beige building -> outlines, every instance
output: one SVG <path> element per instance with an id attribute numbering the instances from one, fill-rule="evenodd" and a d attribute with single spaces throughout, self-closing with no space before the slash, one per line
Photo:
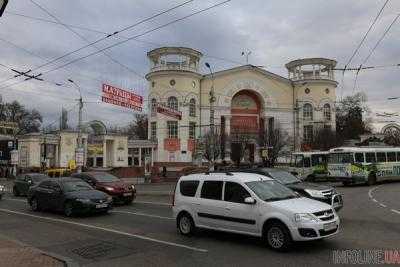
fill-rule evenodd
<path id="1" fill-rule="evenodd" d="M 212 109 L 216 132 L 221 133 L 225 149 L 224 159 L 229 161 L 234 158 L 240 148 L 240 136 L 247 136 L 246 150 L 250 161 L 255 162 L 260 161 L 262 145 L 259 141 L 260 134 L 271 131 L 278 126 L 289 137 L 288 150 L 305 150 L 312 141 L 317 129 L 321 127 L 329 127 L 335 130 L 335 104 L 337 83 L 334 77 L 335 60 L 320 58 L 311 58 L 295 60 L 285 65 L 288 71 L 288 77 L 283 77 L 252 65 L 247 65 L 207 74 L 200 74 L 201 52 L 189 48 L 179 47 L 162 47 L 149 52 L 148 57 L 152 65 L 146 77 L 149 82 L 149 139 L 157 142 L 154 160 L 160 163 L 186 163 L 195 160 L 197 142 L 210 131 L 210 113 Z M 214 97 L 213 108 L 210 108 L 210 89 L 214 87 Z"/>

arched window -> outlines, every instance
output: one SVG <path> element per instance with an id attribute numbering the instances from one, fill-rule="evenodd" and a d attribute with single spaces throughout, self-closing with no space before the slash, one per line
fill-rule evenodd
<path id="1" fill-rule="evenodd" d="M 152 112 L 156 112 L 156 110 L 157 100 L 154 98 L 152 98 L 151 101 L 151 110 Z"/>
<path id="2" fill-rule="evenodd" d="M 323 114 L 324 118 L 326 121 L 330 121 L 331 119 L 331 109 L 330 104 L 326 103 L 323 107 Z"/>
<path id="3" fill-rule="evenodd" d="M 303 106 L 303 119 L 306 120 L 312 121 L 313 119 L 313 106 L 311 104 L 307 103 Z"/>
<path id="4" fill-rule="evenodd" d="M 172 96 L 168 98 L 168 102 L 167 104 L 169 108 L 176 110 L 178 110 L 178 101 L 176 97 Z"/>
<path id="5" fill-rule="evenodd" d="M 196 101 L 193 97 L 191 100 L 190 98 L 189 105 L 189 116 L 192 117 L 196 117 Z"/>

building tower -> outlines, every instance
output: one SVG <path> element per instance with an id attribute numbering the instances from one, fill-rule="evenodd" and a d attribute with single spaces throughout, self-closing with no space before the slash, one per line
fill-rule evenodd
<path id="1" fill-rule="evenodd" d="M 336 131 L 335 112 L 336 88 L 338 83 L 335 80 L 334 73 L 334 69 L 337 63 L 335 60 L 323 58 L 308 58 L 291 61 L 285 65 L 288 70 L 288 78 L 292 81 L 294 92 L 293 91 L 294 105 L 294 122 L 295 150 L 307 150 L 312 149 L 312 145 L 315 134 L 322 128 L 329 128 Z"/>
<path id="2" fill-rule="evenodd" d="M 155 161 L 161 163 L 168 162 L 176 165 L 176 162 L 191 162 L 200 123 L 200 81 L 202 76 L 199 72 L 199 62 L 202 55 L 199 51 L 183 47 L 161 47 L 146 53 L 151 63 L 150 72 L 146 75 L 149 85 L 149 138 L 158 143 Z"/>

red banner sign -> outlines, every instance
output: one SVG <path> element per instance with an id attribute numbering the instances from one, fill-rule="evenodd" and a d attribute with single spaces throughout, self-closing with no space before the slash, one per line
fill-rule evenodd
<path id="1" fill-rule="evenodd" d="M 176 139 L 169 138 L 165 139 L 164 140 L 164 150 L 169 151 L 179 151 L 180 149 L 180 139 Z"/>
<path id="2" fill-rule="evenodd" d="M 234 132 L 256 133 L 257 133 L 259 129 L 258 125 L 257 118 L 256 116 L 233 116 L 231 120 L 231 131 Z"/>
<path id="3" fill-rule="evenodd" d="M 168 116 L 175 118 L 179 120 L 181 120 L 182 116 L 182 112 L 176 110 L 168 107 L 159 103 L 157 103 L 157 112 L 165 115 Z"/>
<path id="4" fill-rule="evenodd" d="M 102 100 L 103 102 L 112 104 L 132 109 L 140 111 L 142 111 L 143 97 L 139 95 L 137 95 L 131 92 L 118 88 L 105 84 L 103 84 L 102 89 L 103 94 L 102 95 Z"/>
<path id="5" fill-rule="evenodd" d="M 188 139 L 188 151 L 189 151 L 193 152 L 195 149 L 195 140 L 193 139 Z"/>

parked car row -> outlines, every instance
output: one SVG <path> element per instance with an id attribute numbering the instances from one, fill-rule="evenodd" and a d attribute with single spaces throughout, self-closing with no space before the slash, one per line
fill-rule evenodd
<path id="1" fill-rule="evenodd" d="M 294 241 L 303 241 L 320 239 L 338 234 L 340 221 L 335 209 L 340 209 L 342 202 L 334 205 L 319 193 L 314 192 L 328 191 L 327 188 L 321 188 L 301 183 L 297 178 L 275 169 L 258 169 L 260 170 L 221 173 L 217 172 L 187 175 L 180 178 L 175 189 L 173 205 L 173 212 L 179 232 L 184 235 L 192 235 L 197 228 L 203 228 L 244 234 L 261 237 L 270 248 L 280 251 L 284 251 L 290 249 Z M 333 189 L 329 189 L 333 195 L 338 195 Z"/>
<path id="2" fill-rule="evenodd" d="M 134 186 L 121 180 L 117 177 L 105 172 L 83 172 L 85 173 L 74 174 L 70 177 L 52 178 L 44 174 L 36 173 L 27 173 L 19 175 L 14 181 L 13 192 L 14 196 L 27 196 L 28 203 L 33 211 L 47 210 L 58 211 L 63 211 L 66 216 L 71 216 L 77 214 L 96 212 L 106 212 L 112 208 L 114 203 L 131 204 L 136 196 L 136 190 Z M 0 186 L 0 197 L 2 191 Z"/>

